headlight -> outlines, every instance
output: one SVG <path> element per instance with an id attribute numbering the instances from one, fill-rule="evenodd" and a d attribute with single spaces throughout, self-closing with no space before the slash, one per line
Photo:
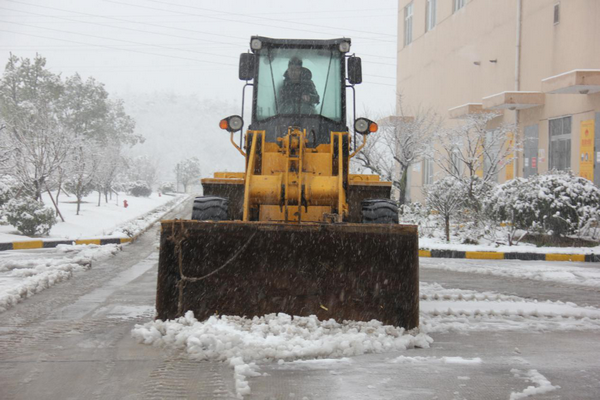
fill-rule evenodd
<path id="1" fill-rule="evenodd" d="M 340 52 L 345 53 L 347 53 L 350 49 L 350 43 L 348 42 L 343 42 L 339 44 L 339 48 Z"/>
<path id="2" fill-rule="evenodd" d="M 252 39 L 251 42 L 251 49 L 256 50 L 260 50 L 262 47 L 262 42 L 258 39 Z"/>
<path id="3" fill-rule="evenodd" d="M 234 132 L 239 131 L 243 126 L 243 119 L 239 116 L 235 115 L 223 119 L 220 121 L 219 126 L 220 128 L 228 131 L 233 133 Z"/>
<path id="4" fill-rule="evenodd" d="M 363 134 L 368 134 L 376 132 L 378 129 L 378 125 L 374 122 L 366 118 L 359 118 L 355 120 L 355 122 L 354 127 L 356 132 Z"/>
<path id="5" fill-rule="evenodd" d="M 235 132 L 241 129 L 243 125 L 243 121 L 241 117 L 239 116 L 232 116 L 231 118 L 230 116 L 229 123 L 230 129 Z"/>
<path id="6" fill-rule="evenodd" d="M 355 121 L 355 131 L 362 134 L 363 133 L 367 132 L 369 127 L 369 122 L 370 121 L 365 118 L 360 118 Z"/>

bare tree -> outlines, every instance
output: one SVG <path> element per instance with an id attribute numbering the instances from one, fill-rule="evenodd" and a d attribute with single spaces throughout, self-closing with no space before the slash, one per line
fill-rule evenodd
<path id="1" fill-rule="evenodd" d="M 517 127 L 513 124 L 502 124 L 493 128 L 489 128 L 491 121 L 499 115 L 493 113 L 482 113 L 469 115 L 460 126 L 439 131 L 434 137 L 435 145 L 433 149 L 435 162 L 444 173 L 461 181 L 466 186 L 468 198 L 475 204 L 479 204 L 476 197 L 478 189 L 497 182 L 498 173 L 514 160 L 517 152 L 521 150 L 521 144 L 516 142 L 517 134 Z"/>
<path id="2" fill-rule="evenodd" d="M 430 210 L 435 211 L 443 218 L 445 234 L 447 242 L 450 242 L 450 219 L 458 213 L 463 207 L 465 203 L 464 188 L 460 180 L 452 176 L 447 176 L 429 185 L 424 187 L 423 190 L 426 199 L 426 203 Z"/>
<path id="3" fill-rule="evenodd" d="M 391 181 L 394 189 L 394 197 L 403 205 L 406 201 L 406 196 L 409 167 L 415 163 L 419 162 L 430 146 L 432 135 L 440 128 L 442 120 L 435 112 L 429 109 L 416 112 L 414 116 L 390 116 L 379 120 L 380 126 L 380 132 L 370 135 L 365 146 L 353 159 L 354 163 L 361 167 L 381 176 L 383 179 Z"/>

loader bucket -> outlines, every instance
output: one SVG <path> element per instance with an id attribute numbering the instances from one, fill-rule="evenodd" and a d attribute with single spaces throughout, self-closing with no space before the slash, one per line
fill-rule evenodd
<path id="1" fill-rule="evenodd" d="M 311 223 L 297 224 L 230 221 L 213 222 L 203 221 L 175 220 L 162 222 L 156 306 L 158 320 L 174 319 L 191 309 L 200 321 L 216 314 L 250 317 L 279 312 L 302 316 L 315 315 L 322 320 L 379 320 L 385 323 L 410 329 L 418 326 L 418 242 L 417 227 L 392 224 L 325 224 Z"/>

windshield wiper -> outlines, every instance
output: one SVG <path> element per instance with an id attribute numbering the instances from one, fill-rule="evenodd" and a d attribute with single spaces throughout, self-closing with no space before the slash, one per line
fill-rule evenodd
<path id="1" fill-rule="evenodd" d="M 270 50 L 268 47 L 267 52 L 267 56 L 269 60 L 270 71 L 271 75 L 272 82 L 273 92 L 275 103 L 275 115 L 279 114 L 278 111 L 278 104 L 275 86 L 273 70 L 272 65 L 272 60 Z"/>
<path id="2" fill-rule="evenodd" d="M 333 50 L 330 54 L 330 58 L 327 72 L 325 84 L 322 98 L 320 111 L 319 112 L 320 115 L 322 115 L 322 112 L 325 101 L 326 96 L 326 92 L 328 84 L 330 71 L 332 62 L 333 54 Z"/>

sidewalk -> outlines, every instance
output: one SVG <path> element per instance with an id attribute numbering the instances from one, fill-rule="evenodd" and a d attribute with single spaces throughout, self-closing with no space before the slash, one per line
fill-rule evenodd
<path id="1" fill-rule="evenodd" d="M 76 203 L 60 203 L 60 208 L 66 222 L 59 221 L 52 229 L 48 237 L 40 238 L 33 238 L 17 234 L 16 229 L 10 225 L 0 226 L 0 251 L 28 249 L 53 248 L 63 244 L 92 244 L 99 245 L 128 243 L 134 240 L 162 217 L 166 213 L 188 199 L 189 195 L 167 195 L 159 196 L 155 194 L 148 198 L 136 198 L 126 197 L 130 207 L 125 208 L 114 203 L 108 204 L 102 204 L 99 208 L 94 204 L 83 204 L 79 217 L 75 213 Z"/>

